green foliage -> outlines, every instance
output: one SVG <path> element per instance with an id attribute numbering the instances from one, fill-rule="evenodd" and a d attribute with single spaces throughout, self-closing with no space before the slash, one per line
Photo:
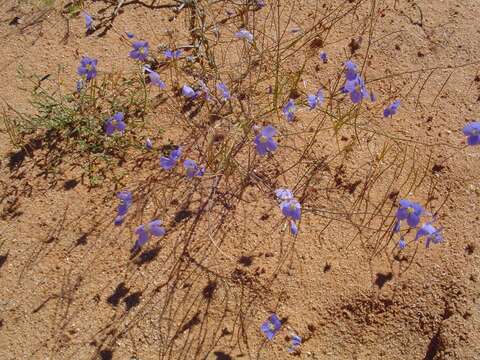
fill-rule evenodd
<path id="1" fill-rule="evenodd" d="M 141 132 L 145 125 L 145 117 L 149 106 L 146 85 L 142 76 L 137 76 L 127 79 L 120 74 L 108 74 L 85 84 L 80 91 L 63 94 L 59 89 L 58 83 L 52 81 L 43 83 L 35 76 L 26 77 L 35 84 L 30 98 L 34 112 L 22 113 L 7 104 L 8 111 L 4 110 L 2 118 L 6 130 L 14 146 L 19 147 L 25 146 L 34 138 L 42 140 L 51 150 L 48 156 L 58 158 L 52 164 L 58 164 L 62 161 L 84 158 L 85 162 L 83 166 L 84 172 L 89 175 L 92 185 L 98 185 L 106 176 L 105 171 L 112 172 L 117 161 L 125 156 L 128 149 L 139 149 L 144 142 Z M 125 114 L 128 130 L 124 135 L 107 136 L 104 129 L 105 121 L 117 111 L 121 111 Z M 115 180 L 119 175 L 110 176 Z M 21 75 L 25 77 L 22 69 Z"/>

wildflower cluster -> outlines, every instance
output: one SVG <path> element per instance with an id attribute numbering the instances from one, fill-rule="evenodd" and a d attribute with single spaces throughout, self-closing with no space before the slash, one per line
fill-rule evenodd
<path id="1" fill-rule="evenodd" d="M 417 229 L 414 241 L 416 241 L 423 237 L 426 237 L 425 244 L 427 248 L 431 243 L 436 244 L 442 242 L 443 238 L 441 234 L 441 229 L 436 229 L 433 225 L 433 220 L 423 223 L 420 227 L 416 228 L 420 223 L 423 216 L 428 215 L 420 204 L 403 198 L 399 203 L 399 207 L 396 213 L 396 219 L 393 230 L 396 234 L 401 231 L 401 226 L 402 222 L 406 222 L 410 230 L 411 229 Z M 398 244 L 401 249 L 406 248 L 406 242 L 403 236 L 401 237 Z"/>
<path id="2" fill-rule="evenodd" d="M 420 204 L 407 199 L 401 199 L 396 212 L 393 233 L 402 233 L 402 226 L 415 232 L 414 242 L 424 238 L 426 247 L 443 242 L 442 229 L 434 226 L 435 221 Z M 218 80 L 210 89 L 207 84 L 209 80 L 205 78 L 194 83 L 190 82 L 182 85 L 180 92 L 186 104 L 203 101 L 220 104 L 231 103 L 237 98 L 234 85 L 231 92 L 226 83 Z M 351 60 L 346 60 L 342 69 L 344 80 L 341 92 L 349 97 L 351 102 L 356 105 L 367 99 L 374 102 L 376 98 L 372 91 L 367 90 L 364 78 L 357 65 Z M 274 191 L 281 213 L 288 223 L 291 235 L 298 236 L 303 206 L 290 189 L 280 188 Z M 279 132 L 272 124 L 261 127 L 254 125 L 255 135 L 249 134 L 249 142 L 264 162 L 272 159 L 272 154 L 278 150 L 279 145 L 275 138 Z M 167 85 L 161 78 L 160 74 L 152 69 L 159 69 L 146 64 L 152 57 L 148 41 L 141 40 L 132 42 L 132 48 L 128 54 L 130 58 L 137 61 L 149 79 L 151 84 L 162 90 L 167 89 Z M 281 112 L 288 125 L 295 120 L 297 108 L 306 105 L 311 111 L 320 108 L 325 100 L 323 89 L 317 89 L 315 93 L 310 93 L 296 104 L 294 99 L 290 98 L 275 110 Z M 138 236 L 131 251 L 136 251 L 146 244 L 152 236 L 159 237 L 167 233 L 160 220 L 153 220 L 137 227 L 134 233 Z M 97 76 L 97 60 L 84 55 L 76 72 L 81 78 L 77 84 L 78 93 Z M 127 130 L 124 112 L 116 112 L 103 124 L 106 136 L 123 135 Z M 183 169 L 187 179 L 201 182 L 206 170 L 206 166 L 200 165 L 192 158 L 183 159 Z M 159 160 L 160 169 L 174 172 L 183 155 L 182 147 L 178 146 L 167 154 L 162 155 Z M 122 225 L 134 198 L 130 192 L 124 191 L 116 194 L 120 202 L 114 222 L 115 225 Z M 268 340 L 272 340 L 282 327 L 282 323 L 276 314 L 272 314 L 261 326 L 261 330 Z M 468 145 L 480 145 L 480 121 L 467 124 L 463 129 Z M 243 28 L 234 33 L 235 38 L 246 42 L 246 46 L 255 47 L 254 35 Z M 167 49 L 162 52 L 166 62 L 175 62 L 182 59 L 183 53 L 181 49 Z M 398 98 L 387 106 L 382 113 L 385 118 L 392 118 L 399 110 L 401 102 Z M 296 352 L 303 340 L 300 336 L 292 334 L 290 352 Z M 93 29 L 93 18 L 84 12 L 87 30 Z M 328 63 L 329 59 L 326 51 L 319 54 L 322 63 Z M 408 245 L 402 235 L 397 245 L 402 249 Z M 144 146 L 149 150 L 153 149 L 153 142 L 147 138 Z M 126 33 L 129 39 L 135 38 L 134 34 Z M 277 127 L 282 131 L 282 127 Z"/>
<path id="3" fill-rule="evenodd" d="M 431 243 L 438 243 L 442 241 L 441 231 L 435 228 L 432 221 L 426 222 L 419 226 L 421 219 L 425 214 L 423 207 L 417 203 L 405 199 L 401 200 L 396 215 L 395 232 L 400 232 L 402 223 L 406 223 L 410 229 L 417 229 L 415 240 L 425 237 L 427 247 Z M 345 81 L 341 91 L 349 96 L 353 104 L 357 104 L 366 99 L 375 100 L 373 93 L 368 91 L 363 78 L 356 64 L 349 60 L 344 63 L 344 71 Z M 280 202 L 280 208 L 283 215 L 289 222 L 290 232 L 294 235 L 298 235 L 298 223 L 301 217 L 301 205 L 289 189 L 278 189 L 275 194 Z M 277 131 L 273 125 L 267 125 L 260 130 L 253 140 L 256 150 L 261 157 L 274 152 L 278 149 L 278 144 L 275 138 Z M 84 55 L 76 72 L 83 78 L 77 84 L 78 91 L 97 76 L 97 60 Z M 187 100 L 192 101 L 202 96 L 207 100 L 212 101 L 211 92 L 206 83 L 199 79 L 197 87 L 186 84 L 181 87 L 181 93 Z M 148 239 L 150 235 L 163 236 L 165 232 L 158 219 L 148 224 L 140 226 L 136 231 L 139 237 L 134 248 L 140 248 Z M 105 134 L 111 136 L 116 133 L 123 135 L 127 127 L 123 112 L 117 112 L 105 122 Z M 148 41 L 135 41 L 129 54 L 130 58 L 142 62 L 146 62 L 151 53 Z M 169 155 L 160 157 L 160 165 L 162 169 L 169 171 L 175 168 L 182 155 L 182 149 L 179 147 L 171 151 Z M 480 145 L 480 122 L 473 122 L 466 125 L 463 130 L 469 145 Z M 117 195 L 121 201 L 115 221 L 117 225 L 121 224 L 132 202 L 132 195 L 126 191 Z M 198 165 L 194 159 L 185 159 L 183 163 L 186 177 L 190 179 L 203 176 L 206 168 Z M 158 73 L 145 64 L 143 68 L 149 78 L 152 85 L 164 90 L 167 86 Z M 316 93 L 307 95 L 306 102 L 308 108 L 312 110 L 322 105 L 324 98 L 323 92 L 320 88 Z M 294 99 L 289 99 L 283 107 L 282 112 L 287 122 L 293 122 L 297 109 Z M 225 83 L 217 82 L 216 87 L 220 101 L 229 101 L 233 96 Z M 183 52 L 179 49 L 167 49 L 162 52 L 166 61 L 174 61 L 181 58 Z M 400 100 L 396 100 L 383 111 L 384 117 L 391 117 L 397 113 L 400 105 Z M 249 43 L 253 43 L 254 38 L 252 33 L 245 29 L 241 29 L 234 34 L 236 38 L 245 40 Z M 88 13 L 84 13 L 87 30 L 93 29 L 93 19 Z M 323 51 L 319 56 L 323 63 L 328 63 L 328 55 Z M 148 150 L 153 148 L 152 141 L 148 138 L 145 145 Z M 406 244 L 403 238 L 398 243 L 403 248 Z M 128 38 L 134 38 L 133 34 L 127 33 Z"/>

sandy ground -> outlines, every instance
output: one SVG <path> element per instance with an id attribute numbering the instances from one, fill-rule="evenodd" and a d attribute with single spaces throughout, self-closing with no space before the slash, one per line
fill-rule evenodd
<path id="1" fill-rule="evenodd" d="M 272 195 L 258 195 L 259 184 L 249 184 L 240 195 L 230 196 L 227 185 L 215 195 L 225 204 L 212 206 L 207 219 L 197 216 L 210 192 L 211 178 L 193 191 L 177 177 L 158 175 L 158 153 L 147 154 L 141 167 L 131 158 L 122 166 L 129 174 L 119 183 L 107 182 L 93 189 L 83 181 L 81 167 L 66 165 L 52 173 L 45 162 L 45 148 L 26 153 L 13 146 L 2 126 L 0 137 L 0 359 L 285 359 L 296 356 L 302 359 L 480 359 L 480 260 L 478 246 L 480 183 L 480 148 L 468 147 L 460 130 L 466 122 L 480 118 L 480 32 L 478 25 L 480 6 L 476 0 L 446 1 L 369 1 L 281 2 L 282 9 L 296 8 L 286 28 L 289 37 L 307 29 L 314 21 L 312 13 L 324 14 L 338 6 L 337 13 L 350 9 L 338 22 L 331 17 L 328 40 L 322 46 L 331 59 L 325 66 L 318 58 L 319 47 L 309 46 L 284 67 L 292 72 L 303 57 L 311 57 L 301 77 L 306 87 L 329 83 L 363 33 L 353 57 L 358 64 L 367 63 L 366 80 L 379 99 L 377 104 L 367 106 L 376 113 L 398 96 L 403 100 L 401 110 L 392 120 L 362 112 L 361 119 L 385 136 L 355 148 L 358 152 L 319 170 L 307 192 L 299 237 L 289 237 Z M 6 103 L 20 112 L 32 112 L 29 91 L 34 85 L 18 72 L 47 78 L 43 84 L 54 89 L 58 78 L 62 89 L 74 89 L 75 71 L 81 55 L 95 56 L 104 70 L 133 74 L 135 67 L 127 56 L 130 46 L 123 33 L 129 30 L 154 44 L 171 43 L 188 44 L 188 10 L 175 15 L 171 9 L 127 0 L 108 31 L 100 29 L 86 37 L 83 18 L 62 13 L 62 5 L 4 0 L 0 5 L 1 86 L 0 97 L 5 113 L 12 114 Z M 373 212 L 379 201 L 392 211 L 401 195 L 427 204 L 443 228 L 445 242 L 426 249 L 422 244 L 412 244 L 399 254 L 394 240 L 370 238 L 367 230 L 358 237 L 356 224 L 379 226 L 356 215 L 347 221 L 327 210 L 323 215 L 307 210 L 332 205 L 365 214 Z M 406 170 L 399 174 L 389 170 L 379 182 L 369 177 L 386 163 L 368 160 L 370 152 L 379 152 L 387 138 L 415 157 L 404 163 L 416 171 L 413 181 Z M 134 227 L 159 215 L 167 225 L 168 237 L 151 242 L 139 256 L 132 258 L 129 252 L 135 238 Z M 116 204 L 115 192 L 122 188 L 134 189 L 136 202 L 131 219 L 121 229 L 113 225 Z M 224 27 L 223 63 L 226 75 L 233 74 L 242 52 L 229 42 L 241 23 L 240 16 Z M 167 130 L 155 135 L 158 142 L 182 138 L 182 130 L 173 121 L 167 107 L 155 114 L 155 125 Z M 269 343 L 260 332 L 260 325 L 274 311 L 283 321 L 282 331 Z M 83 3 L 97 20 L 107 19 L 116 7 L 109 2 Z M 220 19 L 238 8 L 235 2 L 223 2 L 207 16 Z M 305 111 L 292 126 L 301 133 L 315 120 Z M 298 354 L 287 353 L 292 332 L 305 339 Z M 315 150 L 319 158 L 338 145 L 327 140 Z M 272 185 L 295 184 L 298 174 L 290 172 Z M 268 5 L 256 13 L 260 33 L 262 17 L 274 10 Z M 302 146 L 307 138 L 290 136 L 284 143 Z M 353 133 L 346 130 L 340 146 L 346 145 Z M 362 195 L 363 185 L 373 181 L 372 190 Z M 260 172 L 272 173 L 272 165 L 262 164 Z M 275 168 L 289 162 L 278 155 Z M 266 22 L 265 33 L 274 30 Z"/>

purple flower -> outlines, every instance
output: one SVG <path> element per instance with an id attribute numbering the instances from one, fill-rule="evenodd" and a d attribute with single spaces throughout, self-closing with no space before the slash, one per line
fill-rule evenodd
<path id="1" fill-rule="evenodd" d="M 85 11 L 83 11 L 83 14 L 85 19 L 85 23 L 87 31 L 89 31 L 93 30 L 93 20 L 91 16 Z"/>
<path id="2" fill-rule="evenodd" d="M 400 225 L 400 220 L 397 219 L 395 223 L 393 228 L 393 232 L 396 233 L 400 232 L 401 224 Z"/>
<path id="3" fill-rule="evenodd" d="M 271 314 L 273 315 L 269 316 L 268 320 L 264 322 L 261 326 L 261 330 L 263 333 L 267 338 L 267 339 L 271 341 L 276 334 L 277 334 L 281 327 L 281 322 L 277 315 L 275 314 Z"/>
<path id="4" fill-rule="evenodd" d="M 344 85 L 341 90 L 344 93 L 349 93 L 351 100 L 354 104 L 360 103 L 363 99 L 371 97 L 365 86 L 365 82 L 358 72 L 357 65 L 350 60 L 349 60 L 344 63 L 345 69 L 345 74 L 346 80 Z M 373 98 L 370 99 L 374 102 Z"/>
<path id="5" fill-rule="evenodd" d="M 291 340 L 291 345 L 289 349 L 288 348 L 288 352 L 293 352 L 297 351 L 297 350 L 300 346 L 302 342 L 302 338 L 300 336 L 296 335 L 292 335 Z"/>
<path id="6" fill-rule="evenodd" d="M 295 118 L 295 113 L 296 109 L 295 107 L 295 103 L 293 99 L 289 99 L 287 103 L 284 106 L 282 110 L 283 113 L 286 118 L 287 121 L 290 122 Z"/>
<path id="7" fill-rule="evenodd" d="M 168 157 L 161 157 L 160 160 L 160 166 L 165 170 L 171 170 L 174 166 L 175 168 L 176 164 L 181 156 L 182 152 L 181 148 L 180 147 L 176 149 L 172 151 L 171 151 Z"/>
<path id="8" fill-rule="evenodd" d="M 77 72 L 79 76 L 85 77 L 87 81 L 89 81 L 94 78 L 96 77 L 97 72 L 96 68 L 97 62 L 97 60 L 85 56 L 81 58 L 80 65 L 77 69 Z"/>
<path id="9" fill-rule="evenodd" d="M 76 85 L 76 90 L 79 94 L 80 93 L 84 86 L 84 84 L 83 80 L 79 79 L 81 80 L 77 80 Z"/>
<path id="10" fill-rule="evenodd" d="M 105 126 L 105 130 L 107 135 L 110 136 L 116 131 L 117 131 L 123 134 L 124 130 L 125 132 L 126 125 L 124 121 L 124 114 L 121 112 L 116 112 L 112 117 L 108 119 Z"/>
<path id="11" fill-rule="evenodd" d="M 427 248 L 429 247 L 430 243 L 437 244 L 443 241 L 443 236 L 442 238 L 441 231 L 443 229 L 437 229 L 429 222 L 427 223 L 422 225 L 418 230 L 415 237 L 415 241 L 424 236 L 426 236 L 426 240 L 425 244 Z"/>
<path id="12" fill-rule="evenodd" d="M 403 250 L 405 248 L 407 244 L 403 237 L 399 240 L 398 245 L 398 247 Z"/>
<path id="13" fill-rule="evenodd" d="M 186 159 L 183 164 L 186 171 L 186 177 L 190 179 L 194 177 L 202 177 L 205 172 L 205 166 L 199 167 L 194 160 Z"/>
<path id="14" fill-rule="evenodd" d="M 357 76 L 354 80 L 347 80 L 343 88 L 346 93 L 350 94 L 351 101 L 355 104 L 359 103 L 360 102 L 364 99 L 369 97 L 369 94 L 365 86 L 364 80 L 363 80 L 361 76 Z"/>
<path id="15" fill-rule="evenodd" d="M 120 199 L 120 203 L 117 209 L 117 215 L 115 219 L 114 224 L 118 226 L 122 224 L 130 206 L 132 205 L 133 199 L 131 192 L 127 191 L 117 192 L 116 196 Z"/>
<path id="16" fill-rule="evenodd" d="M 230 93 L 227 87 L 224 83 L 218 83 L 217 85 L 217 89 L 220 93 L 221 97 L 226 101 L 230 99 L 231 98 Z"/>
<path id="17" fill-rule="evenodd" d="M 254 142 L 256 146 L 257 151 L 260 156 L 265 156 L 268 152 L 272 152 L 276 150 L 278 146 L 276 142 L 273 137 L 276 133 L 276 129 L 270 125 L 263 128 L 260 132 L 255 138 Z"/>
<path id="18" fill-rule="evenodd" d="M 278 200 L 288 200 L 293 198 L 293 194 L 292 191 L 286 188 L 278 188 L 280 189 L 275 190 L 275 194 Z"/>
<path id="19" fill-rule="evenodd" d="M 120 198 L 120 203 L 117 209 L 119 215 L 125 215 L 127 212 L 133 201 L 133 197 L 131 192 L 129 191 L 121 191 L 123 192 L 118 192 L 116 195 L 119 200 Z"/>
<path id="20" fill-rule="evenodd" d="M 127 38 L 131 39 L 135 37 L 135 35 L 131 32 L 126 32 L 126 34 Z"/>
<path id="21" fill-rule="evenodd" d="M 166 84 L 161 80 L 160 75 L 156 72 L 145 66 L 144 69 L 148 74 L 150 79 L 151 83 L 157 86 L 161 89 L 165 89 L 166 88 Z"/>
<path id="22" fill-rule="evenodd" d="M 321 89 L 319 89 L 315 95 L 311 94 L 312 95 L 308 95 L 307 100 L 308 105 L 312 110 L 319 106 L 323 103 L 324 99 L 323 93 Z"/>
<path id="23" fill-rule="evenodd" d="M 189 86 L 187 85 L 183 85 L 182 90 L 182 95 L 187 98 L 192 99 L 194 99 L 196 96 L 197 98 L 197 93 Z"/>
<path id="24" fill-rule="evenodd" d="M 257 9 L 261 9 L 262 8 L 266 5 L 264 0 L 256 0 L 256 5 Z"/>
<path id="25" fill-rule="evenodd" d="M 480 144 L 480 121 L 475 121 L 477 122 L 472 122 L 464 126 L 463 131 L 464 135 L 467 136 L 467 143 L 472 146 Z"/>
<path id="26" fill-rule="evenodd" d="M 164 51 L 163 52 L 164 57 L 165 55 L 166 60 L 172 60 L 177 59 L 181 56 L 182 52 L 182 50 L 181 49 L 173 50 L 168 49 Z"/>
<path id="27" fill-rule="evenodd" d="M 357 70 L 357 65 L 350 60 L 348 60 L 344 63 L 346 74 L 345 72 L 346 80 L 349 81 L 355 81 L 358 75 Z"/>
<path id="28" fill-rule="evenodd" d="M 280 207 L 284 216 L 288 218 L 290 218 L 294 220 L 300 220 L 301 214 L 301 206 L 299 202 L 295 199 L 284 200 L 280 205 Z"/>
<path id="29" fill-rule="evenodd" d="M 149 240 L 150 236 L 163 236 L 166 232 L 164 227 L 161 226 L 161 220 L 155 220 L 145 225 L 141 225 L 134 231 L 138 236 L 133 248 L 132 251 L 133 252 L 140 248 Z"/>
<path id="30" fill-rule="evenodd" d="M 396 100 L 385 109 L 384 110 L 383 115 L 384 113 L 384 117 L 391 117 L 396 114 L 397 111 L 399 106 L 400 106 L 400 100 Z"/>
<path id="31" fill-rule="evenodd" d="M 325 65 L 328 61 L 328 57 L 327 53 L 322 51 L 320 54 L 320 58 Z"/>
<path id="32" fill-rule="evenodd" d="M 153 144 L 150 138 L 147 138 L 145 142 L 145 146 L 147 150 L 152 150 L 153 148 Z"/>
<path id="33" fill-rule="evenodd" d="M 114 225 L 119 226 L 123 223 L 125 216 L 119 215 L 117 215 L 114 220 Z"/>
<path id="34" fill-rule="evenodd" d="M 294 222 L 296 221 L 290 220 L 290 231 L 292 235 L 296 236 L 298 233 L 298 227 L 296 223 Z"/>
<path id="35" fill-rule="evenodd" d="M 129 54 L 130 57 L 137 60 L 144 61 L 147 59 L 148 55 L 148 51 L 149 47 L 148 42 L 144 41 L 137 41 L 132 44 L 133 49 Z"/>
<path id="36" fill-rule="evenodd" d="M 253 40 L 253 34 L 247 30 L 246 29 L 242 29 L 235 33 L 235 37 L 236 37 L 239 39 L 243 39 L 247 40 L 247 42 L 251 43 Z"/>
<path id="37" fill-rule="evenodd" d="M 406 220 L 408 225 L 413 228 L 419 224 L 421 215 L 424 213 L 424 208 L 419 204 L 405 199 L 401 199 L 399 203 L 400 205 L 396 213 L 396 217 L 398 221 Z"/>

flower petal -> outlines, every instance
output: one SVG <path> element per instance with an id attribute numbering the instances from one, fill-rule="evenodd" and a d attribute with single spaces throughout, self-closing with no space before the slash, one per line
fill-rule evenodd
<path id="1" fill-rule="evenodd" d="M 261 132 L 261 135 L 271 138 L 271 137 L 275 136 L 275 135 L 277 131 L 273 126 L 269 125 L 263 128 Z"/>
<path id="2" fill-rule="evenodd" d="M 414 213 L 412 214 L 410 214 L 407 218 L 407 223 L 410 227 L 414 228 L 415 227 L 419 224 L 420 220 L 419 216 Z"/>

